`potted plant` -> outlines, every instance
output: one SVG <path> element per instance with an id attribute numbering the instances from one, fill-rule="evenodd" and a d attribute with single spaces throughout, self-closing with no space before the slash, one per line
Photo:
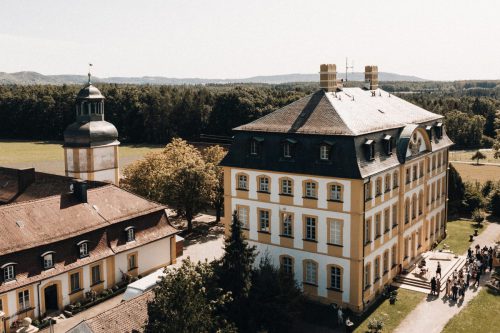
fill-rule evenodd
<path id="1" fill-rule="evenodd" d="M 373 318 L 374 319 L 370 319 L 368 323 L 368 329 L 369 329 L 371 333 L 379 333 L 382 331 L 384 324 L 382 320 L 381 319 Z"/>
<path id="2" fill-rule="evenodd" d="M 398 294 L 397 290 L 393 290 L 390 294 L 389 299 L 391 305 L 394 305 L 397 300 L 397 296 Z"/>

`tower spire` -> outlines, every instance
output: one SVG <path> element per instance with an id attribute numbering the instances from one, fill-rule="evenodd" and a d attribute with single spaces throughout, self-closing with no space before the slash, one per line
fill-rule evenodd
<path id="1" fill-rule="evenodd" d="M 88 79 L 88 83 L 90 86 L 91 82 L 91 67 L 94 65 L 91 63 L 89 63 Z"/>

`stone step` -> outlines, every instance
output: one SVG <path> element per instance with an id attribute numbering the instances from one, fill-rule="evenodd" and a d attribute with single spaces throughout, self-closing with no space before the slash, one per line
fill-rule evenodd
<path id="1" fill-rule="evenodd" d="M 407 284 L 418 287 L 429 289 L 430 287 L 430 282 L 416 279 L 402 276 L 397 276 L 395 280 L 395 282 L 402 284 Z"/>

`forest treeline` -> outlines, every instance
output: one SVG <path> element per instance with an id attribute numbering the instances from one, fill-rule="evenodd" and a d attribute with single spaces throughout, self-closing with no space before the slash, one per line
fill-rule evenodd
<path id="1" fill-rule="evenodd" d="M 105 97 L 105 118 L 117 127 L 121 141 L 129 143 L 166 143 L 175 137 L 191 140 L 198 140 L 201 134 L 230 136 L 232 128 L 260 117 L 318 89 L 317 83 L 298 83 L 277 85 L 255 84 L 187 86 L 164 86 L 101 84 L 97 85 Z M 430 111 L 445 115 L 445 123 L 447 132 L 459 147 L 488 147 L 492 145 L 500 125 L 500 81 L 459 81 L 455 82 L 383 82 L 381 87 Z M 74 100 L 81 86 L 69 85 L 36 85 L 32 86 L 0 86 L 0 139 L 62 140 L 64 129 L 75 119 Z"/>

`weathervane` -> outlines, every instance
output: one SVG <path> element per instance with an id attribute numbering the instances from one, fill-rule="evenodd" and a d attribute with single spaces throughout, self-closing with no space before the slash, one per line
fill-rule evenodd
<path id="1" fill-rule="evenodd" d="M 94 65 L 91 63 L 89 63 L 88 79 L 88 83 L 90 86 L 91 82 L 91 67 Z"/>

